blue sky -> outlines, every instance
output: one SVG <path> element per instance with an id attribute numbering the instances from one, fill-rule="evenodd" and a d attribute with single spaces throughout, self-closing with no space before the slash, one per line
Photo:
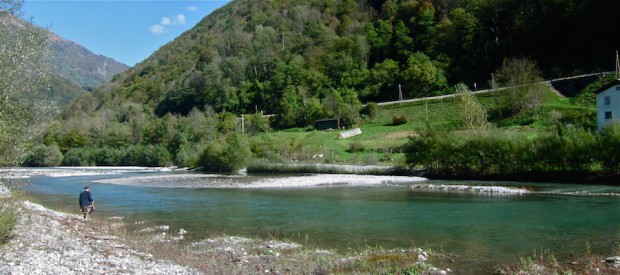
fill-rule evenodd
<path id="1" fill-rule="evenodd" d="M 85 47 L 95 53 L 110 57 L 129 66 L 133 66 L 146 58 L 166 43 L 171 41 L 185 31 L 190 29 L 211 12 L 229 2 L 228 0 L 178 1 L 171 0 L 165 1 L 157 1 L 136 0 L 132 1 L 116 0 L 83 0 L 79 1 L 73 0 L 64 1 L 50 0 L 25 0 L 22 12 L 25 18 L 32 18 L 36 24 L 49 29 L 63 38 L 73 41 Z"/>

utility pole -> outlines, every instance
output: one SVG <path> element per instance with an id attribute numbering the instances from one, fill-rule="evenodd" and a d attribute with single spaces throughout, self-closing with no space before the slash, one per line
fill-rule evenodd
<path id="1" fill-rule="evenodd" d="M 244 116 L 245 115 L 241 114 L 241 124 L 242 134 L 244 134 Z"/>
<path id="2" fill-rule="evenodd" d="M 399 89 L 399 101 L 402 101 L 403 99 L 401 84 L 398 85 Z"/>
<path id="3" fill-rule="evenodd" d="M 494 99 L 496 107 L 499 112 L 499 117 L 500 123 L 502 122 L 503 118 L 502 109 L 501 109 L 498 97 L 500 95 L 498 95 L 496 90 L 497 86 L 495 82 L 494 75 L 495 74 L 491 73 L 491 93 Z"/>
<path id="4" fill-rule="evenodd" d="M 618 52 L 618 49 L 616 52 L 616 79 L 620 79 L 620 60 Z"/>

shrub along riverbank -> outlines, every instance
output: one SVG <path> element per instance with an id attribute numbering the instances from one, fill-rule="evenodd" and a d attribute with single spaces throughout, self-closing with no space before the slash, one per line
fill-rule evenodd
<path id="1" fill-rule="evenodd" d="M 508 180 L 514 179 L 525 180 L 562 181 L 572 182 L 577 181 L 610 182 L 620 179 L 620 127 L 609 128 L 604 135 L 575 127 L 557 126 L 555 131 L 517 132 L 490 130 L 477 133 L 449 132 L 428 130 L 416 137 L 411 138 L 406 148 L 406 157 L 408 165 L 424 167 L 427 177 Z"/>

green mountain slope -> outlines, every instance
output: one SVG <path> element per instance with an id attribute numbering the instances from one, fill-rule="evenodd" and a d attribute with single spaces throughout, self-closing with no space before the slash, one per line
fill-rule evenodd
<path id="1" fill-rule="evenodd" d="M 90 94 L 83 95 L 65 109 L 61 121 L 52 123 L 44 132 L 41 143 L 64 154 L 63 165 L 156 165 L 203 166 L 208 169 L 233 170 L 252 157 L 278 161 L 284 159 L 300 160 L 302 155 L 335 154 L 328 143 L 315 143 L 309 148 L 308 139 L 301 137 L 282 141 L 267 134 L 264 138 L 250 139 L 240 133 L 253 135 L 273 129 L 304 128 L 321 118 L 339 117 L 346 127 L 358 126 L 365 121 L 373 125 L 372 108 L 362 110 L 362 103 L 399 99 L 399 89 L 405 99 L 450 92 L 454 84 L 461 82 L 482 88 L 507 57 L 527 57 L 537 61 L 543 75 L 547 77 L 612 68 L 614 50 L 620 47 L 618 36 L 609 35 L 619 19 L 611 13 L 620 9 L 617 0 L 562 0 L 546 1 L 524 0 L 425 0 L 233 0 L 134 67 L 114 77 L 112 81 Z M 424 124 L 416 110 L 389 111 L 374 136 L 389 136 L 398 117 L 403 122 L 415 118 L 403 127 Z M 496 114 L 490 110 L 489 116 L 504 121 L 523 114 L 522 122 L 510 124 L 527 125 L 531 115 L 515 108 L 502 112 L 503 100 L 495 100 Z M 442 115 L 459 110 L 442 105 L 435 126 L 459 129 L 461 123 Z M 402 148 L 378 137 L 373 150 L 381 150 L 386 156 Z M 523 58 L 517 58 L 515 64 L 526 64 L 529 69 L 536 65 Z M 394 136 L 401 141 L 410 133 Z M 261 112 L 275 115 L 266 120 Z M 223 169 L 225 163 L 234 165 Z"/>
<path id="2" fill-rule="evenodd" d="M 304 125 L 317 118 L 333 116 L 346 117 L 346 106 L 358 106 L 359 102 L 397 99 L 399 86 L 405 98 L 445 93 L 451 85 L 463 81 L 481 88 L 506 57 L 524 56 L 537 60 L 545 76 L 566 75 L 576 71 L 588 71 L 611 67 L 614 50 L 620 46 L 618 36 L 606 35 L 619 20 L 610 13 L 620 9 L 620 2 L 611 0 L 591 1 L 564 0 L 558 1 L 497 1 L 489 0 L 467 1 L 368 0 L 364 1 L 236 0 L 211 14 L 194 27 L 97 92 L 96 96 L 109 107 L 119 106 L 121 102 L 130 101 L 147 104 L 159 115 L 170 113 L 186 114 L 194 107 L 212 106 L 215 110 L 246 113 L 258 110 L 277 114 L 276 125 L 282 127 Z"/>

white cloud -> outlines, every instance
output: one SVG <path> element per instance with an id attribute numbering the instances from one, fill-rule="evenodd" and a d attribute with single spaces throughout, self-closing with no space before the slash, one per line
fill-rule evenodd
<path id="1" fill-rule="evenodd" d="M 181 25 L 186 23 L 186 19 L 184 15 L 182 14 L 178 14 L 178 15 L 174 17 L 174 19 L 173 23 L 177 24 L 181 24 Z"/>
<path id="2" fill-rule="evenodd" d="M 171 23 L 171 22 L 170 18 L 166 17 L 162 17 L 160 24 L 164 26 L 172 24 Z"/>
<path id="3" fill-rule="evenodd" d="M 156 35 L 158 35 L 164 33 L 168 31 L 167 27 L 170 26 L 178 25 L 182 25 L 186 24 L 186 18 L 184 14 L 179 14 L 171 18 L 169 17 L 162 17 L 160 21 L 160 23 L 149 26 L 149 28 L 150 32 Z"/>
<path id="4" fill-rule="evenodd" d="M 162 33 L 166 32 L 166 29 L 162 26 L 158 24 L 154 24 L 156 25 L 151 25 L 149 28 L 150 32 L 156 35 L 162 34 Z"/>
<path id="5" fill-rule="evenodd" d="M 187 6 L 189 7 L 185 8 L 191 12 L 196 12 L 200 9 L 198 7 L 194 6 Z"/>

